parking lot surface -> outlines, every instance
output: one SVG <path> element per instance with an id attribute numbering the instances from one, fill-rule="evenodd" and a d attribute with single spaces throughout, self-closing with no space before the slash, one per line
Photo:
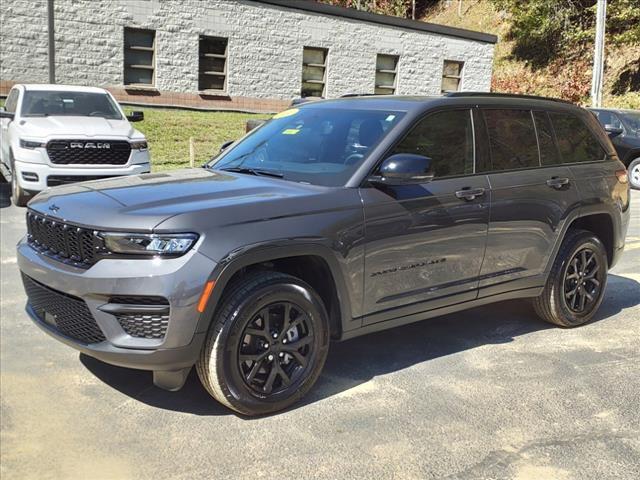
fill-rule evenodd
<path id="1" fill-rule="evenodd" d="M 239 478 L 406 479 L 640 479 L 640 192 L 633 192 L 632 218 L 623 259 L 611 272 L 604 302 L 594 322 L 574 330 L 557 329 L 537 319 L 527 301 L 513 301 L 470 310 L 333 345 L 321 379 L 304 401 L 285 413 L 251 420 L 233 414 L 206 395 L 193 371 L 184 389 L 173 394 L 153 387 L 150 373 L 109 366 L 82 355 L 47 336 L 33 325 L 24 310 L 25 298 L 16 263 L 15 244 L 25 232 L 24 210 L 8 205 L 6 183 L 1 194 L 1 319 L 0 323 L 1 401 L 0 474 L 4 480 L 57 478 L 72 479 L 128 478 L 143 479 Z"/>

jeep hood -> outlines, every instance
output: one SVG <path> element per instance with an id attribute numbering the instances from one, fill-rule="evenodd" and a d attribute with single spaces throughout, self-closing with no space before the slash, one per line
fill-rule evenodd
<path id="1" fill-rule="evenodd" d="M 205 215 L 210 225 L 222 225 L 231 223 L 255 221 L 276 216 L 297 215 L 322 208 L 322 202 L 316 199 L 334 189 L 285 181 L 280 179 L 197 168 L 100 180 L 50 188 L 37 195 L 29 204 L 29 208 L 49 216 L 82 226 L 120 231 L 151 231 L 166 219 L 179 215 L 185 215 L 185 229 L 189 230 L 189 215 Z"/>
<path id="2" fill-rule="evenodd" d="M 63 137 L 72 139 L 90 137 L 103 137 L 107 138 L 114 137 L 122 137 L 131 138 L 136 131 L 126 119 L 120 120 L 111 120 L 99 117 L 77 116 L 49 116 L 45 117 L 26 117 L 20 120 L 20 125 L 24 132 L 25 137 L 34 137 L 46 139 Z"/>

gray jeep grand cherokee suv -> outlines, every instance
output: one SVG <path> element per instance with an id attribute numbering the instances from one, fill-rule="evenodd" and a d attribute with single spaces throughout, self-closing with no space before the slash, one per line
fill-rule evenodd
<path id="1" fill-rule="evenodd" d="M 46 190 L 31 201 L 27 215 L 28 234 L 18 245 L 19 263 L 28 297 L 27 310 L 37 325 L 57 339 L 86 354 L 112 364 L 153 371 L 154 384 L 169 390 L 180 389 L 194 364 L 205 388 L 220 402 L 245 415 L 263 414 L 283 409 L 304 396 L 321 373 L 330 342 L 506 299 L 529 298 L 541 318 L 566 328 L 589 322 L 602 302 L 608 272 L 622 253 L 629 216 L 629 187 L 626 172 L 603 129 L 589 112 L 565 102 L 507 95 L 460 93 L 439 97 L 374 96 L 313 102 L 281 113 L 220 153 L 204 168 L 97 181 Z"/>

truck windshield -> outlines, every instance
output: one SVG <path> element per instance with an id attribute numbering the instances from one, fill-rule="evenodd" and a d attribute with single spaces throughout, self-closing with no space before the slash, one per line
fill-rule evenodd
<path id="1" fill-rule="evenodd" d="M 100 93 L 64 91 L 48 91 L 26 90 L 22 104 L 21 115 L 25 117 L 52 116 L 85 116 L 100 117 L 113 120 L 121 120 L 122 116 L 119 110 L 109 95 Z"/>
<path id="2" fill-rule="evenodd" d="M 640 134 L 640 112 L 626 112 L 622 115 L 623 121 L 629 129 L 631 129 L 635 135 Z"/>
<path id="3" fill-rule="evenodd" d="M 271 175 L 293 181 L 328 186 L 343 186 L 353 173 L 380 141 L 402 117 L 404 113 L 392 111 L 317 107 L 291 109 L 276 115 L 269 121 L 255 130 L 241 141 L 212 160 L 208 165 L 211 169 L 258 175 Z"/>

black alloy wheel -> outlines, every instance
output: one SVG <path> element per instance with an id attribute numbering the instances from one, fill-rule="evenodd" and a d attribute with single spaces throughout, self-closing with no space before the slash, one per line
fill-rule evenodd
<path id="1" fill-rule="evenodd" d="M 601 279 L 602 272 L 598 257 L 592 249 L 588 248 L 583 248 L 574 254 L 565 272 L 564 283 L 564 295 L 566 304 L 571 311 L 577 313 L 582 313 L 591 309 L 593 304 L 599 297 L 602 282 Z"/>
<path id="2" fill-rule="evenodd" d="M 242 340 L 238 353 L 238 365 L 247 386 L 258 394 L 264 395 L 277 394 L 296 384 L 297 380 L 304 374 L 313 353 L 313 340 L 314 334 L 312 325 L 302 308 L 290 302 L 277 302 L 264 307 L 252 318 L 243 331 Z"/>

